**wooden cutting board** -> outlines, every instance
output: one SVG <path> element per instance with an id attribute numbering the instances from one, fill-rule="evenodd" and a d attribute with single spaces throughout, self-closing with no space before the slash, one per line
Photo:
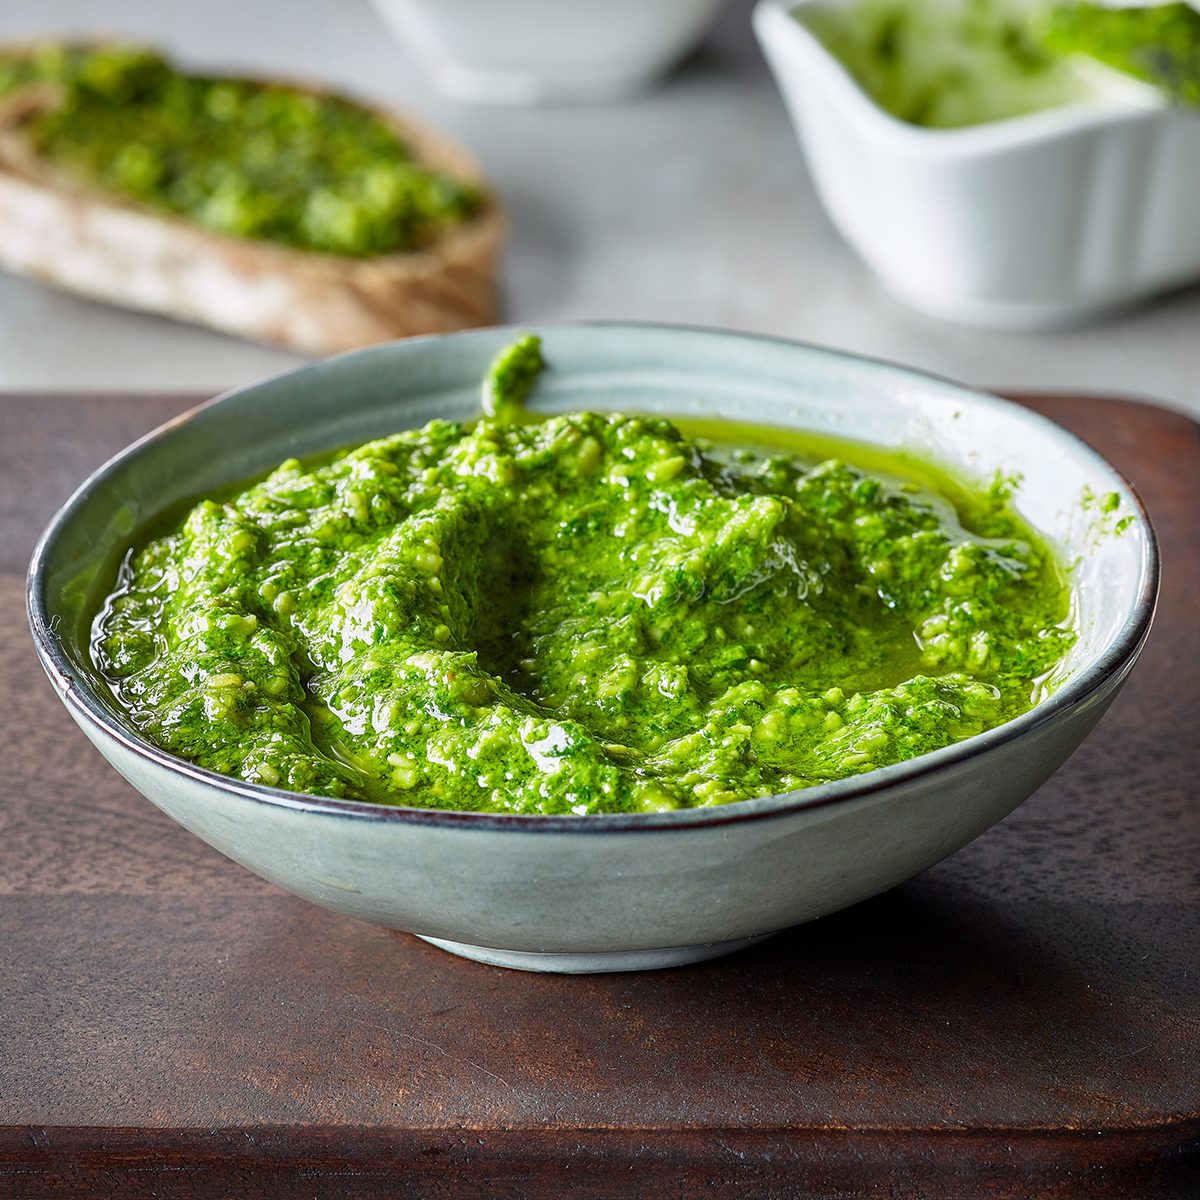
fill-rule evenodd
<path id="1" fill-rule="evenodd" d="M 83 739 L 41 675 L 24 622 L 23 571 L 38 531 L 79 480 L 113 451 L 186 406 L 185 396 L 0 396 L 0 1126 L 0 1196 L 197 1197 L 779 1198 L 810 1197 L 1198 1198 L 1200 1187 L 1200 427 L 1154 406 L 1086 397 L 1025 398 L 1108 454 L 1141 490 L 1163 541 L 1164 581 L 1157 626 L 1125 692 L 1073 760 L 1009 819 L 939 866 L 883 896 L 714 963 L 665 972 L 587 977 L 535 976 L 459 961 L 416 940 L 321 911 L 248 874 L 176 826 L 128 787 Z"/>

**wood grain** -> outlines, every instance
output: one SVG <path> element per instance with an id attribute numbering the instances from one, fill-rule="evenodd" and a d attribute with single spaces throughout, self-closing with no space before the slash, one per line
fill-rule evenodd
<path id="1" fill-rule="evenodd" d="M 1163 541 L 1164 587 L 1156 628 L 1126 691 L 1074 759 L 1010 818 L 955 856 L 889 894 L 712 964 L 660 973 L 570 978 L 518 974 L 454 959 L 418 941 L 323 912 L 255 878 L 184 832 L 138 796 L 91 750 L 41 676 L 24 624 L 21 574 L 39 528 L 89 468 L 186 404 L 183 397 L 0 397 L 0 754 L 8 768 L 0 808 L 0 1196 L 630 1197 L 1130 1197 L 1178 1200 L 1200 1196 L 1200 588 L 1200 430 L 1184 417 L 1132 403 L 1057 396 L 1030 401 L 1107 452 L 1141 489 Z"/>

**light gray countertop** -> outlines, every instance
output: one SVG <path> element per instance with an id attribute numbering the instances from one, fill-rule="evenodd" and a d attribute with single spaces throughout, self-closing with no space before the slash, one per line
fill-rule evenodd
<path id="1" fill-rule="evenodd" d="M 505 318 L 516 323 L 575 318 L 628 318 L 705 324 L 783 335 L 903 362 L 976 384 L 1134 394 L 1200 414 L 1200 288 L 1186 289 L 1085 329 L 1042 335 L 994 334 L 944 325 L 912 312 L 886 294 L 831 227 L 814 194 L 781 102 L 749 30 L 749 3 L 733 0 L 702 49 L 654 93 L 626 103 L 586 108 L 507 109 L 464 106 L 441 98 L 386 32 L 364 0 L 104 0 L 47 0 L 19 5 L 0 5 L 0 39 L 96 30 L 148 39 L 196 65 L 310 77 L 418 111 L 474 148 L 511 209 L 513 230 L 503 274 Z M 0 389 L 224 389 L 302 361 L 292 355 L 159 319 L 115 310 L 61 295 L 32 282 L 0 275 Z"/>

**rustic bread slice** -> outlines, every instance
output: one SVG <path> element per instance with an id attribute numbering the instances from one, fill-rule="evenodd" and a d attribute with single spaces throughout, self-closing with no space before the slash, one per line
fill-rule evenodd
<path id="1" fill-rule="evenodd" d="M 495 322 L 495 273 L 506 224 L 498 199 L 485 188 L 483 208 L 469 220 L 446 228 L 431 244 L 419 250 L 359 258 L 330 255 L 216 233 L 182 218 L 139 206 L 83 186 L 39 159 L 22 131 L 36 114 L 59 102 L 61 94 L 53 85 L 35 84 L 11 92 L 0 105 L 0 266 L 91 298 L 172 317 L 320 356 L 402 336 L 449 331 Z M 452 178 L 483 185 L 481 171 L 471 154 L 451 140 L 397 114 L 374 110 L 398 131 L 417 161 Z"/>

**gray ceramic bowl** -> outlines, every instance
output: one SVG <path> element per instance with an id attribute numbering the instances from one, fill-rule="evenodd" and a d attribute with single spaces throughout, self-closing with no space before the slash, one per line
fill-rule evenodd
<path id="1" fill-rule="evenodd" d="M 422 423 L 434 415 L 475 416 L 483 370 L 512 333 L 490 330 L 390 344 L 310 366 L 232 393 L 171 422 L 118 455 L 83 484 L 45 531 L 30 567 L 29 617 L 43 666 L 78 724 L 118 771 L 161 809 L 231 858 L 295 893 L 337 911 L 412 932 L 455 952 L 506 966 L 562 971 L 622 970 L 669 965 L 713 957 L 888 889 L 955 851 L 1011 811 L 1066 759 L 1103 714 L 1128 673 L 1150 627 L 1159 579 L 1155 538 L 1137 497 L 1109 464 L 1071 434 L 1017 406 L 899 368 L 788 342 L 682 328 L 601 324 L 553 326 L 542 331 L 550 367 L 538 389 L 534 407 L 556 410 L 590 407 L 723 416 L 823 431 L 891 447 L 907 447 L 974 478 L 1021 472 L 1017 508 L 1072 562 L 1071 585 L 1080 636 L 1054 693 L 1029 713 L 978 737 L 902 764 L 809 790 L 712 808 L 655 814 L 572 817 L 493 815 L 385 807 L 299 795 L 217 776 L 147 745 L 125 720 L 88 660 L 88 624 L 128 542 L 163 510 L 280 462 Z M 1116 492 L 1116 511 L 1087 499 Z"/>

